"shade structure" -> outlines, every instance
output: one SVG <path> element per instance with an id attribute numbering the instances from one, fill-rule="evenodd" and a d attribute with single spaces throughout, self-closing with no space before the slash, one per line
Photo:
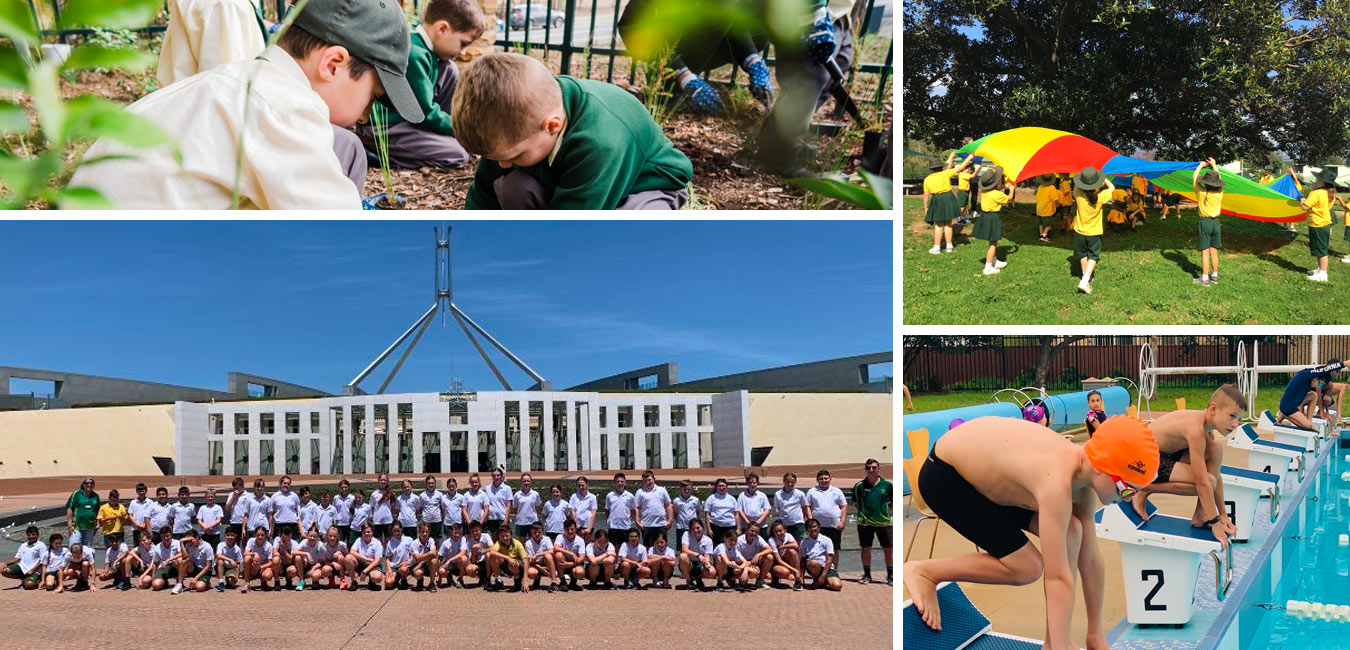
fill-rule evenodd
<path id="1" fill-rule="evenodd" d="M 1141 175 L 1156 187 L 1180 194 L 1194 201 L 1196 197 L 1192 184 L 1192 174 L 1199 162 L 1153 161 L 1122 155 L 1086 137 L 1062 131 L 1038 127 L 1021 127 L 992 134 L 974 141 L 958 150 L 958 155 L 973 155 L 1002 166 L 1010 179 L 1019 182 L 1047 173 L 1075 173 L 1090 165 L 1109 175 Z M 1220 174 L 1225 183 L 1222 214 L 1251 220 L 1286 223 L 1303 221 L 1307 217 L 1296 198 L 1220 168 Z"/>

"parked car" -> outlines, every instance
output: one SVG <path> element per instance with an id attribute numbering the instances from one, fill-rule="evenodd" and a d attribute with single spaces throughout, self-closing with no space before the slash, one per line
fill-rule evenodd
<path id="1" fill-rule="evenodd" d="M 566 14 L 561 11 L 549 9 L 545 4 L 531 4 L 529 8 L 529 22 L 531 28 L 543 27 L 547 23 L 551 23 L 554 28 L 561 28 L 565 24 Z M 512 8 L 508 23 L 512 29 L 521 29 L 525 26 L 527 10 L 525 6 L 518 6 Z"/>

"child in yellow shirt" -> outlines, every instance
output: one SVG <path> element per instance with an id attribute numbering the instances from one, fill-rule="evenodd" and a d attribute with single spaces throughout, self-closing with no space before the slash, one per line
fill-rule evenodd
<path id="1" fill-rule="evenodd" d="M 1121 204 L 1113 201 L 1107 214 L 1105 219 L 1107 227 L 1113 232 L 1121 232 L 1125 231 L 1126 221 L 1125 213 L 1121 209 Z"/>
<path id="2" fill-rule="evenodd" d="M 127 506 L 120 502 L 120 495 L 118 490 L 114 489 L 109 492 L 109 500 L 101 505 L 96 515 L 96 521 L 100 527 L 106 543 L 109 536 L 122 534 L 124 522 L 129 521 Z"/>
<path id="3" fill-rule="evenodd" d="M 929 253 L 939 255 L 942 251 L 941 244 L 945 237 L 946 252 L 953 252 L 952 237 L 952 223 L 960 214 L 957 197 L 953 189 L 952 179 L 972 165 L 972 158 L 966 158 L 959 167 L 951 168 L 956 153 L 954 151 L 946 163 L 935 163 L 929 167 L 932 172 L 923 181 L 923 200 L 925 212 L 925 222 L 934 226 L 934 244 Z"/>
<path id="4" fill-rule="evenodd" d="M 1082 278 L 1077 286 L 1078 291 L 1088 294 L 1092 291 L 1090 281 L 1101 251 L 1102 213 L 1105 206 L 1110 202 L 1115 188 L 1101 171 L 1093 167 L 1086 167 L 1073 178 L 1074 191 L 1073 195 L 1076 206 L 1076 214 L 1074 220 L 1074 256 L 1079 262 L 1082 274 Z"/>
<path id="5" fill-rule="evenodd" d="M 1332 220 L 1330 211 L 1334 200 L 1335 172 L 1324 168 L 1314 174 L 1317 182 L 1314 188 L 1300 203 L 1302 208 L 1307 211 L 1310 253 L 1318 265 L 1308 276 L 1309 281 L 1328 282 L 1329 243 Z"/>
<path id="6" fill-rule="evenodd" d="M 1055 176 L 1051 174 L 1044 174 L 1037 177 L 1036 210 L 1038 223 L 1039 241 L 1049 242 L 1049 235 L 1054 219 L 1059 208 L 1060 193 L 1055 184 Z"/>
<path id="7" fill-rule="evenodd" d="M 1125 201 L 1126 213 L 1126 219 L 1128 220 L 1131 230 L 1135 229 L 1146 221 L 1145 204 L 1144 195 L 1135 187 L 1131 187 Z"/>
<path id="8" fill-rule="evenodd" d="M 1069 174 L 1065 173 L 1060 175 L 1059 190 L 1060 199 L 1059 199 L 1061 222 L 1060 235 L 1066 234 L 1071 225 L 1074 215 L 1073 205 L 1074 205 L 1072 180 Z"/>
<path id="9" fill-rule="evenodd" d="M 980 216 L 971 233 L 972 238 L 990 242 L 985 258 L 984 275 L 994 275 L 1008 264 L 996 258 L 997 246 L 1002 237 L 1002 228 L 1001 211 L 1011 200 L 1015 191 L 1015 185 L 1005 178 L 1002 167 L 996 166 L 986 170 L 979 176 L 977 181 L 980 194 Z"/>
<path id="10" fill-rule="evenodd" d="M 1221 230 L 1218 218 L 1221 212 L 1224 182 L 1212 157 L 1205 162 L 1198 165 L 1193 173 L 1193 186 L 1198 206 L 1198 241 L 1197 248 L 1200 252 L 1202 275 L 1192 281 L 1197 284 L 1207 286 L 1218 281 L 1218 252 L 1221 248 Z M 1207 163 L 1212 168 L 1202 176 L 1200 172 Z"/>

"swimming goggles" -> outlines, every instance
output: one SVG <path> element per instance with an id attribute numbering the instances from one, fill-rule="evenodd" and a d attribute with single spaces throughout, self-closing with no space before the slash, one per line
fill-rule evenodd
<path id="1" fill-rule="evenodd" d="M 1111 474 L 1111 478 L 1114 482 L 1120 498 L 1123 499 L 1128 499 L 1135 495 L 1140 490 L 1126 484 L 1120 477 Z"/>

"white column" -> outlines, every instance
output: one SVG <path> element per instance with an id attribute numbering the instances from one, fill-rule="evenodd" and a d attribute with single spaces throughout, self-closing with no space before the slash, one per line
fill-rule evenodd
<path id="1" fill-rule="evenodd" d="M 545 398 L 541 412 L 541 428 L 543 437 L 544 457 L 544 463 L 543 470 L 548 471 L 555 471 L 556 444 L 554 439 L 553 424 L 554 408 L 555 404 L 554 400 Z"/>
<path id="2" fill-rule="evenodd" d="M 616 470 L 622 467 L 619 449 L 619 434 L 617 429 L 610 429 L 606 442 L 607 444 L 610 466 L 601 469 L 610 470 Z"/>
<path id="3" fill-rule="evenodd" d="M 530 419 L 530 404 L 529 400 L 519 400 L 520 426 L 518 452 L 520 458 L 521 472 L 531 471 L 530 461 L 532 450 Z"/>
<path id="4" fill-rule="evenodd" d="M 386 423 L 386 434 L 388 443 L 389 461 L 389 473 L 394 474 L 399 472 L 399 457 L 401 452 L 398 426 L 397 407 L 397 403 L 391 403 L 386 405 L 387 412 Z"/>
<path id="5" fill-rule="evenodd" d="M 222 443 L 223 446 L 222 451 L 223 458 L 222 465 L 222 476 L 229 476 L 234 475 L 235 451 L 235 447 L 234 443 L 236 434 L 232 414 L 227 418 L 225 413 L 220 413 L 219 416 L 222 420 L 222 428 L 223 432 Z"/>
<path id="6" fill-rule="evenodd" d="M 478 464 L 478 450 L 479 444 L 477 431 L 470 427 L 467 434 L 468 471 L 472 473 L 480 471 Z"/>
<path id="7" fill-rule="evenodd" d="M 584 440 L 585 452 L 590 464 L 586 469 L 596 470 L 601 469 L 600 456 L 601 432 L 599 424 L 598 399 L 593 399 L 588 403 L 586 423 L 587 427 Z"/>
<path id="8" fill-rule="evenodd" d="M 287 437 L 285 433 L 285 411 L 273 412 L 274 436 L 276 443 L 274 446 L 274 461 L 276 472 L 280 475 L 286 474 L 286 441 Z"/>
<path id="9" fill-rule="evenodd" d="M 436 433 L 440 442 L 439 446 L 440 466 L 442 472 L 449 472 L 449 433 L 445 429 Z"/>
<path id="10" fill-rule="evenodd" d="M 364 406 L 364 417 L 363 419 L 365 431 L 365 467 L 367 473 L 375 473 L 375 441 L 374 408 L 375 405 L 373 400 L 367 400 Z"/>
<path id="11" fill-rule="evenodd" d="M 699 428 L 697 425 L 697 412 L 698 404 L 693 401 L 688 401 L 685 405 L 686 414 L 685 427 L 687 438 L 687 448 L 688 466 L 692 468 L 700 467 L 700 444 Z"/>
<path id="12" fill-rule="evenodd" d="M 659 456 L 662 468 L 670 470 L 673 466 L 673 445 L 672 430 L 670 420 L 670 402 L 662 401 L 658 407 L 659 442 L 660 446 Z"/>
<path id="13" fill-rule="evenodd" d="M 507 424 L 504 416 L 493 434 L 496 442 L 495 447 L 495 458 L 492 462 L 494 467 L 504 466 L 506 462 L 506 430 Z"/>
<path id="14" fill-rule="evenodd" d="M 411 434 L 413 443 L 412 466 L 413 472 L 425 474 L 425 458 L 423 438 L 423 434 L 414 427 Z"/>
<path id="15" fill-rule="evenodd" d="M 647 431 L 645 413 L 647 404 L 634 404 L 633 409 L 633 439 L 634 467 L 638 470 L 647 469 L 647 450 L 646 437 Z"/>
<path id="16" fill-rule="evenodd" d="M 330 411 L 326 402 L 319 402 L 323 406 L 316 411 L 318 415 L 319 424 L 318 428 L 320 461 L 320 474 L 332 474 L 332 467 L 333 437 L 328 416 Z"/>
<path id="17" fill-rule="evenodd" d="M 344 403 L 341 407 L 342 424 L 341 429 L 344 440 L 344 445 L 342 450 L 343 466 L 343 475 L 351 475 L 353 472 L 354 450 L 354 437 L 353 433 L 354 429 L 352 419 L 352 411 L 350 403 Z"/>
<path id="18" fill-rule="evenodd" d="M 261 473 L 260 417 L 258 412 L 254 410 L 249 410 L 246 415 L 248 423 L 249 465 L 249 474 L 256 475 Z"/>

